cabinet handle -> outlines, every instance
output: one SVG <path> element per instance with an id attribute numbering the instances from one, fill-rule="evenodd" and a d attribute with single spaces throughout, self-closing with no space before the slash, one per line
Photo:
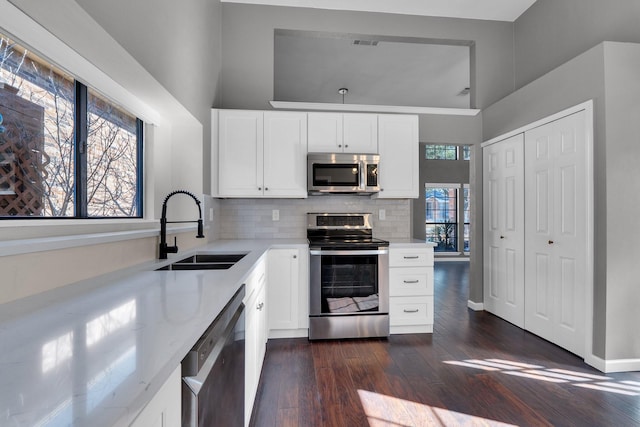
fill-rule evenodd
<path id="1" fill-rule="evenodd" d="M 297 255 L 293 255 L 293 259 L 297 259 Z"/>
<path id="2" fill-rule="evenodd" d="M 420 257 L 418 256 L 404 256 L 404 259 L 417 259 Z"/>
<path id="3" fill-rule="evenodd" d="M 404 309 L 403 311 L 406 313 L 415 313 L 419 312 L 419 309 L 411 310 Z"/>
<path id="4" fill-rule="evenodd" d="M 505 236 L 500 236 L 500 239 L 505 239 Z"/>
<path id="5" fill-rule="evenodd" d="M 259 189 L 257 190 L 262 191 L 262 188 L 260 187 L 257 188 Z"/>
<path id="6" fill-rule="evenodd" d="M 258 304 L 256 308 L 260 311 L 261 311 L 264 306 L 264 303 L 262 302 Z"/>
<path id="7" fill-rule="evenodd" d="M 265 191 L 268 191 L 269 190 L 266 186 L 265 189 Z"/>
<path id="8" fill-rule="evenodd" d="M 339 144 L 338 147 L 341 148 L 342 146 L 343 145 Z"/>
<path id="9" fill-rule="evenodd" d="M 419 283 L 419 280 L 404 280 L 405 285 L 406 284 L 410 284 Z"/>
<path id="10" fill-rule="evenodd" d="M 554 244 L 554 241 L 553 240 L 549 240 L 548 243 L 550 245 Z"/>
<path id="11" fill-rule="evenodd" d="M 345 148 L 348 148 L 348 144 L 345 144 Z"/>

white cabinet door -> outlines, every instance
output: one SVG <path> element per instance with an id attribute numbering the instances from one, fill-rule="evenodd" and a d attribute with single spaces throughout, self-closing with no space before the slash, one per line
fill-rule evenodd
<path id="1" fill-rule="evenodd" d="M 367 153 L 374 154 L 378 153 L 378 122 L 376 114 L 343 114 L 343 151 L 350 153 Z"/>
<path id="2" fill-rule="evenodd" d="M 582 111 L 539 127 L 525 133 L 525 209 L 526 213 L 525 232 L 526 237 L 525 250 L 526 291 L 525 328 L 545 338 L 580 356 L 585 355 L 585 313 L 587 286 L 586 269 L 593 267 L 587 263 L 587 215 L 590 210 L 587 180 L 588 142 L 585 131 L 586 113 Z"/>
<path id="3" fill-rule="evenodd" d="M 268 256 L 268 298 L 269 330 L 294 330 L 299 328 L 299 309 L 299 285 L 298 281 L 299 273 L 299 258 L 297 249 L 270 249 Z"/>
<path id="4" fill-rule="evenodd" d="M 343 113 L 322 113 L 311 112 L 307 114 L 308 126 L 308 151 L 312 153 L 321 153 L 319 152 L 331 153 L 342 152 L 343 148 Z"/>
<path id="5" fill-rule="evenodd" d="M 484 192 L 484 228 L 485 232 L 484 245 L 484 304 L 486 310 L 522 328 L 524 327 L 525 294 L 524 283 L 524 182 L 523 133 L 483 148 Z"/>
<path id="6" fill-rule="evenodd" d="M 262 195 L 263 177 L 263 111 L 232 110 L 219 110 L 219 157 L 218 161 L 219 177 L 219 196 L 224 197 L 252 197 Z"/>
<path id="7" fill-rule="evenodd" d="M 378 152 L 378 137 L 377 114 L 318 113 L 310 112 L 308 116 L 308 144 L 309 152 L 339 153 L 343 152 L 354 153 L 369 153 L 374 154 Z"/>
<path id="8" fill-rule="evenodd" d="M 266 298 L 266 271 L 264 262 L 260 262 L 250 274 L 246 281 L 247 292 L 250 292 L 246 300 L 245 315 L 245 426 L 249 424 L 256 394 L 266 349 L 267 320 L 266 315 L 267 311 Z"/>
<path id="9" fill-rule="evenodd" d="M 378 115 L 378 146 L 380 157 L 379 173 L 381 192 L 377 194 L 377 198 L 419 198 L 419 151 L 418 128 L 418 117 L 413 115 Z"/>
<path id="10" fill-rule="evenodd" d="M 178 366 L 148 404 L 144 407 L 142 411 L 130 425 L 130 427 L 173 427 L 181 425 L 181 366 Z"/>
<path id="11" fill-rule="evenodd" d="M 307 197 L 307 177 L 306 168 L 307 146 L 307 113 L 291 112 L 264 112 L 264 196 L 269 197 Z"/>

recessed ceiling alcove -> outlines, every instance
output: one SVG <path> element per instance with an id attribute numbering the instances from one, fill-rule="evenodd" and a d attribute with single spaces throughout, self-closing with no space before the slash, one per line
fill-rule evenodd
<path id="1" fill-rule="evenodd" d="M 469 41 L 441 40 L 419 38 L 333 33 L 276 29 L 274 36 L 274 100 L 292 102 L 334 103 L 468 109 L 473 107 L 472 68 L 473 43 Z M 349 91 L 344 95 L 338 92 L 343 87 Z"/>

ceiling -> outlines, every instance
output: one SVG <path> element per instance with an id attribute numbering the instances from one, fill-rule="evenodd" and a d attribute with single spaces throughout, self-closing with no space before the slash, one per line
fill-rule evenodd
<path id="1" fill-rule="evenodd" d="M 270 5 L 279 6 L 302 7 L 323 9 L 362 11 L 401 14 L 458 18 L 488 20 L 513 22 L 537 0 L 220 0 L 220 2 Z"/>

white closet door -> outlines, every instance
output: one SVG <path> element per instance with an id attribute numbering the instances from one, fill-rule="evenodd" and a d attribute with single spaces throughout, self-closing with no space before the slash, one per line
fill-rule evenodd
<path id="1" fill-rule="evenodd" d="M 524 221 L 524 186 L 523 133 L 488 146 L 483 149 L 484 187 L 484 254 L 485 258 L 484 279 L 484 302 L 486 310 L 520 327 L 524 327 Z"/>
<path id="2" fill-rule="evenodd" d="M 585 112 L 583 111 L 525 132 L 525 210 L 526 214 L 525 231 L 526 238 L 525 253 L 525 301 L 525 329 L 530 331 L 580 356 L 585 355 L 585 312 L 587 285 L 586 269 L 591 267 L 587 262 L 587 229 L 588 195 L 586 168 L 587 162 L 587 145 L 585 129 Z"/>

